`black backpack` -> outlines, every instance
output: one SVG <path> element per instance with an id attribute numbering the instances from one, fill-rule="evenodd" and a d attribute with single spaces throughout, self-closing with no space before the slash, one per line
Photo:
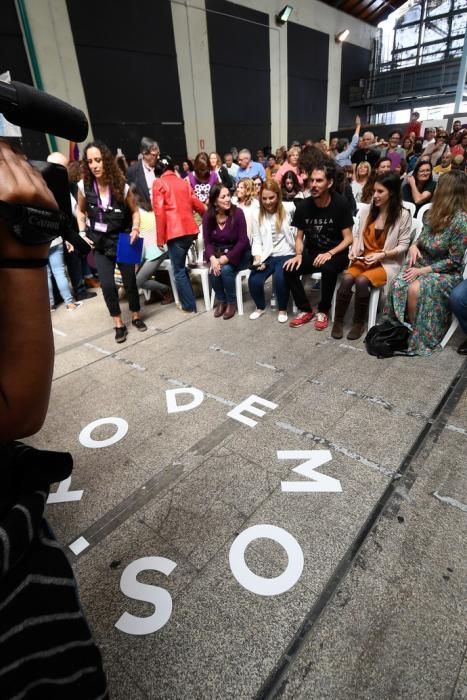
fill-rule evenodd
<path id="1" fill-rule="evenodd" d="M 368 353 L 379 358 L 386 358 L 394 356 L 396 354 L 407 355 L 408 341 L 410 331 L 406 326 L 395 321 L 387 320 L 382 323 L 374 326 L 369 330 L 364 340 L 366 347 Z"/>

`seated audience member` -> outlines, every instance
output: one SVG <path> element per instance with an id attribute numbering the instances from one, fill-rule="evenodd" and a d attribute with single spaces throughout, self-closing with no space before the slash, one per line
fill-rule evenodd
<path id="1" fill-rule="evenodd" d="M 268 157 L 267 162 L 268 164 L 265 170 L 267 180 L 273 178 L 278 171 L 280 166 L 277 164 L 277 160 L 275 155 L 271 154 Z"/>
<path id="2" fill-rule="evenodd" d="M 429 156 L 432 166 L 434 167 L 439 164 L 443 155 L 450 153 L 450 149 L 448 143 L 448 137 L 445 131 L 440 131 L 435 140 L 434 144 L 427 146 L 423 152 L 422 156 Z"/>
<path id="3" fill-rule="evenodd" d="M 330 139 L 329 146 L 329 154 L 330 158 L 336 159 L 335 158 L 337 154 L 338 137 L 333 137 Z M 306 143 L 304 146 L 308 145 L 312 145 L 312 143 Z"/>
<path id="4" fill-rule="evenodd" d="M 252 179 L 254 185 L 255 191 L 255 197 L 258 202 L 259 202 L 260 193 L 263 182 L 260 176 L 258 175 Z"/>
<path id="5" fill-rule="evenodd" d="M 195 159 L 193 168 L 193 172 L 188 173 L 188 180 L 193 190 L 195 197 L 204 204 L 206 204 L 209 198 L 210 188 L 219 182 L 219 178 L 217 172 L 211 170 L 208 153 L 200 152 Z"/>
<path id="6" fill-rule="evenodd" d="M 235 279 L 238 272 L 248 266 L 250 259 L 250 246 L 248 238 L 245 217 L 241 209 L 232 204 L 229 189 L 219 183 L 210 190 L 208 211 L 203 215 L 203 231 L 206 261 L 210 263 L 210 280 L 216 296 L 214 315 L 217 318 L 222 316 L 224 320 L 231 319 L 237 311 L 236 300 Z"/>
<path id="7" fill-rule="evenodd" d="M 351 185 L 346 176 L 344 169 L 336 164 L 335 167 L 335 175 L 334 188 L 335 192 L 343 195 L 347 200 L 351 208 L 352 214 L 355 217 L 357 213 L 357 206 L 353 194 Z"/>
<path id="8" fill-rule="evenodd" d="M 453 158 L 451 153 L 444 153 L 441 157 L 441 162 L 433 168 L 433 175 L 435 180 L 437 181 L 441 175 L 445 173 L 450 171 L 452 167 L 452 160 Z"/>
<path id="9" fill-rule="evenodd" d="M 360 141 L 361 145 L 353 154 L 351 158 L 351 161 L 355 166 L 362 161 L 368 161 L 372 167 L 374 167 L 379 158 L 379 150 L 374 147 L 375 139 L 374 134 L 368 131 L 363 134 Z"/>
<path id="10" fill-rule="evenodd" d="M 263 149 L 258 149 L 256 152 L 256 161 L 264 166 L 265 166 L 265 155 Z"/>
<path id="11" fill-rule="evenodd" d="M 153 278 L 160 266 L 168 257 L 168 253 L 166 249 L 159 248 L 157 245 L 156 224 L 154 212 L 148 208 L 146 201 L 138 195 L 136 189 L 133 184 L 130 189 L 133 193 L 139 209 L 140 219 L 140 236 L 144 239 L 143 256 L 143 261 L 136 275 L 136 279 L 138 290 L 145 289 L 151 291 L 151 297 L 145 304 L 155 303 L 160 300 L 163 305 L 173 303 L 174 299 L 171 288 L 167 285 Z"/>
<path id="12" fill-rule="evenodd" d="M 405 149 L 401 146 L 402 134 L 399 130 L 395 130 L 390 132 L 387 143 L 387 146 L 380 150 L 380 159 L 385 158 L 389 159 L 391 163 L 391 167 L 390 170 L 400 173 L 401 169 L 406 167 L 406 163 L 407 155 Z"/>
<path id="13" fill-rule="evenodd" d="M 362 335 L 367 314 L 371 289 L 384 286 L 394 278 L 403 263 L 404 256 L 410 244 L 411 224 L 412 218 L 409 212 L 402 208 L 400 177 L 396 174 L 391 173 L 375 178 L 373 201 L 367 216 L 361 215 L 358 235 L 354 240 L 349 256 L 351 263 L 349 268 L 344 272 L 340 286 L 337 292 L 337 299 L 334 322 L 331 335 L 337 339 L 343 338 L 343 326 L 344 318 L 352 297 L 352 289 L 355 285 L 354 315 L 352 327 L 347 336 L 349 340 L 359 339 Z"/>
<path id="14" fill-rule="evenodd" d="M 402 144 L 402 148 L 405 150 L 406 154 L 406 161 L 412 154 L 415 141 L 416 140 L 410 137 L 405 137 L 403 140 Z"/>
<path id="15" fill-rule="evenodd" d="M 129 166 L 126 175 L 127 183 L 134 184 L 139 195 L 145 200 L 147 204 L 151 205 L 151 200 L 152 184 L 155 178 L 154 170 L 160 151 L 158 143 L 149 137 L 142 137 L 140 144 L 140 152 L 143 156 L 136 163 Z"/>
<path id="16" fill-rule="evenodd" d="M 425 133 L 423 141 L 423 150 L 425 150 L 428 145 L 432 145 L 435 143 L 436 137 L 436 129 L 432 127 L 428 127 L 425 129 Z"/>
<path id="17" fill-rule="evenodd" d="M 452 150 L 453 156 L 461 156 L 465 161 L 467 157 L 467 131 L 463 131 L 460 136 L 460 140 L 456 146 Z"/>
<path id="18" fill-rule="evenodd" d="M 156 166 L 156 172 L 158 177 L 153 184 L 153 204 L 156 222 L 157 244 L 161 248 L 167 245 L 168 254 L 172 267 L 182 310 L 188 313 L 196 313 L 196 300 L 186 265 L 186 260 L 189 249 L 198 236 L 199 228 L 193 216 L 193 210 L 201 215 L 205 212 L 206 208 L 203 202 L 196 197 L 188 182 L 175 175 L 173 162 L 169 155 L 160 158 Z"/>
<path id="19" fill-rule="evenodd" d="M 279 146 L 281 147 L 277 148 L 275 153 L 277 164 L 280 166 L 287 161 L 287 149 L 283 146 Z"/>
<path id="20" fill-rule="evenodd" d="M 256 190 L 255 183 L 250 178 L 245 178 L 237 183 L 236 196 L 232 198 L 232 202 L 243 211 L 246 221 L 248 238 L 251 245 L 253 233 L 252 228 L 253 213 L 259 209 L 259 202 L 256 198 Z"/>
<path id="21" fill-rule="evenodd" d="M 223 184 L 231 190 L 235 189 L 235 181 L 229 174 L 227 168 L 223 165 L 219 154 L 215 152 L 211 152 L 209 155 L 209 160 L 211 171 L 216 173 L 218 177 L 218 181 L 222 182 Z"/>
<path id="22" fill-rule="evenodd" d="M 235 182 L 239 168 L 238 164 L 234 162 L 233 153 L 229 152 L 224 155 L 224 164 L 230 176 L 231 176 Z"/>
<path id="23" fill-rule="evenodd" d="M 450 296 L 449 301 L 449 306 L 451 310 L 456 316 L 459 322 L 461 328 L 465 335 L 467 335 L 467 280 L 465 280 L 455 287 Z M 458 348 L 457 352 L 462 355 L 467 355 L 467 339 L 465 339 Z"/>
<path id="24" fill-rule="evenodd" d="M 450 294 L 463 280 L 464 258 L 467 242 L 467 175 L 459 171 L 452 171 L 441 176 L 433 198 L 433 205 L 427 215 L 423 230 L 416 242 L 410 246 L 406 264 L 391 284 L 385 311 L 390 317 L 404 324 L 410 323 L 409 353 L 416 355 L 430 355 L 439 345 L 450 324 L 449 301 Z"/>
<path id="25" fill-rule="evenodd" d="M 291 215 L 282 204 L 280 187 L 275 180 L 268 180 L 262 185 L 259 210 L 255 211 L 253 221 L 253 239 L 252 246 L 253 264 L 257 268 L 251 272 L 248 282 L 251 295 L 255 301 L 256 307 L 255 311 L 250 315 L 250 319 L 256 320 L 264 313 L 266 306 L 264 290 L 265 281 L 274 274 L 274 288 L 279 310 L 278 321 L 283 324 L 288 320 L 287 311 L 289 295 L 289 289 L 285 279 L 283 264 L 295 255 L 295 243 L 294 236 L 291 230 Z"/>
<path id="26" fill-rule="evenodd" d="M 193 164 L 191 160 L 187 159 L 187 160 L 183 161 L 180 175 L 183 179 L 187 178 L 189 173 L 193 171 Z"/>
<path id="27" fill-rule="evenodd" d="M 341 166 L 352 165 L 351 156 L 357 148 L 359 142 L 361 125 L 360 117 L 357 115 L 355 119 L 355 132 L 350 143 L 347 138 L 338 139 L 337 146 L 337 152 L 334 158 L 337 164 Z"/>
<path id="28" fill-rule="evenodd" d="M 309 179 L 311 196 L 303 201 L 297 209 L 291 224 L 297 228 L 295 244 L 295 256 L 284 263 L 286 283 L 288 283 L 296 305 L 301 312 L 288 324 L 292 327 L 300 326 L 311 321 L 315 314 L 311 307 L 299 276 L 321 271 L 321 296 L 314 324 L 315 330 L 324 330 L 328 325 L 328 315 L 331 305 L 338 274 L 348 266 L 348 249 L 353 239 L 352 232 L 353 218 L 350 206 L 343 196 L 334 191 L 335 167 L 333 161 L 327 161 L 313 169 Z"/>
<path id="29" fill-rule="evenodd" d="M 300 171 L 299 166 L 299 160 L 301 152 L 300 148 L 296 146 L 292 146 L 289 150 L 287 154 L 287 159 L 280 167 L 274 176 L 274 178 L 281 186 L 282 182 L 282 179 L 286 172 L 293 171 L 297 177 L 300 185 L 303 185 L 303 176 Z"/>
<path id="30" fill-rule="evenodd" d="M 421 160 L 415 167 L 411 175 L 407 176 L 407 180 L 402 189 L 403 200 L 409 202 L 414 203 L 416 207 L 416 215 L 422 206 L 430 202 L 436 187 L 435 181 L 433 180 L 431 163 Z"/>
<path id="31" fill-rule="evenodd" d="M 403 136 L 409 136 L 409 138 L 412 134 L 414 138 L 419 138 L 421 131 L 422 124 L 419 120 L 420 114 L 416 111 L 412 112 L 410 120 L 405 129 Z"/>
<path id="32" fill-rule="evenodd" d="M 449 135 L 450 137 L 458 135 L 461 132 L 462 128 L 462 124 L 460 120 L 455 120 L 453 123 L 452 127 L 452 131 Z"/>
<path id="33" fill-rule="evenodd" d="M 254 180 L 256 176 L 260 177 L 263 182 L 266 178 L 265 171 L 263 165 L 260 163 L 252 161 L 251 156 L 251 152 L 247 149 L 242 149 L 239 153 L 238 159 L 239 167 L 236 178 L 237 182 L 242 179 L 249 178 Z"/>
<path id="34" fill-rule="evenodd" d="M 377 177 L 388 174 L 393 170 L 392 165 L 392 160 L 388 157 L 384 156 L 379 159 L 376 164 L 374 170 L 376 178 Z"/>
<path id="35" fill-rule="evenodd" d="M 410 173 L 412 172 L 414 168 L 422 154 L 423 150 L 423 143 L 421 139 L 419 139 L 414 142 L 413 149 L 411 155 L 407 157 L 407 172 Z"/>
<path id="36" fill-rule="evenodd" d="M 355 176 L 351 183 L 352 190 L 356 203 L 361 202 L 361 198 L 363 189 L 368 180 L 371 175 L 371 166 L 367 161 L 363 161 L 358 164 L 355 170 Z"/>
<path id="37" fill-rule="evenodd" d="M 282 179 L 281 198 L 283 202 L 290 202 L 294 200 L 298 195 L 302 189 L 296 174 L 293 170 L 288 170 L 284 175 Z"/>

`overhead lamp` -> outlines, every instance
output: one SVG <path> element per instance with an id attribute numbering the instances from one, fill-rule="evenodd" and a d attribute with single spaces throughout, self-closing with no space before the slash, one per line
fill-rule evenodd
<path id="1" fill-rule="evenodd" d="M 347 28 L 336 35 L 335 38 L 336 43 L 343 43 L 348 37 L 351 31 Z"/>
<path id="2" fill-rule="evenodd" d="M 276 23 L 280 25 L 284 24 L 289 20 L 290 16 L 293 11 L 293 7 L 289 5 L 285 5 L 282 9 L 276 16 Z"/>

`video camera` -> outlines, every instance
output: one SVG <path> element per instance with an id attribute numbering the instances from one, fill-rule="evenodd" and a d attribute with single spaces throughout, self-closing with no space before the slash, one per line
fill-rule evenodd
<path id="1" fill-rule="evenodd" d="M 53 240 L 56 236 L 61 236 L 69 241 L 81 254 L 86 254 L 90 249 L 86 242 L 82 240 L 72 226 L 72 217 L 67 170 L 63 166 L 41 161 L 29 161 L 32 166 L 41 173 L 47 185 L 54 195 L 60 211 L 56 212 L 0 202 L 1 214 L 6 220 L 15 236 L 24 244 L 33 245 Z M 7 120 L 16 125 L 45 133 L 49 133 L 77 142 L 85 141 L 88 133 L 88 122 L 84 113 L 80 110 L 55 97 L 20 82 L 8 82 L 0 81 L 0 112 Z"/>

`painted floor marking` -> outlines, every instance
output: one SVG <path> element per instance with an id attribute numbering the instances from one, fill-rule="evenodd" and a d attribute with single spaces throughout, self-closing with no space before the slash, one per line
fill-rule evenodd
<path id="1" fill-rule="evenodd" d="M 221 352 L 219 353 L 231 356 L 238 356 L 238 354 L 237 353 L 226 350 L 218 346 L 212 345 L 207 348 L 212 351 Z"/>
<path id="2" fill-rule="evenodd" d="M 125 358 L 116 356 L 110 351 L 104 349 L 92 343 L 83 343 L 84 347 L 94 350 L 99 353 L 110 357 L 114 360 L 120 362 L 129 366 L 136 370 L 144 372 L 146 368 Z"/>
<path id="3" fill-rule="evenodd" d="M 74 554 L 77 555 L 84 551 L 88 546 L 89 548 L 89 543 L 84 537 L 80 536 L 80 537 L 70 544 L 69 547 Z"/>
<path id="4" fill-rule="evenodd" d="M 357 347 L 343 343 L 341 343 L 340 342 L 339 347 L 346 349 L 350 349 L 355 351 L 364 352 L 366 351 L 362 348 Z"/>
<path id="5" fill-rule="evenodd" d="M 231 407 L 236 407 L 237 403 L 231 401 L 219 396 L 212 394 L 201 389 L 206 397 L 210 398 L 218 402 Z M 163 375 L 160 375 L 162 379 L 166 380 L 167 382 L 175 385 L 180 387 L 189 388 L 191 387 L 191 384 L 186 383 L 176 379 L 169 378 Z"/>
<path id="6" fill-rule="evenodd" d="M 446 504 L 456 508 L 462 511 L 467 513 L 467 505 L 451 497 L 447 496 L 441 496 L 436 490 L 432 495 L 438 500 Z"/>
<path id="7" fill-rule="evenodd" d="M 391 470 L 384 467 L 343 446 L 315 435 L 285 422 L 278 421 L 274 424 L 280 428 L 309 439 L 316 443 L 323 445 L 330 448 L 336 452 L 340 453 L 361 464 L 388 477 L 394 477 L 396 470 Z"/>
<path id="8" fill-rule="evenodd" d="M 467 436 L 467 430 L 465 430 L 452 424 L 448 424 L 445 426 L 447 430 L 449 430 L 453 432 L 459 433 L 465 436 Z"/>

